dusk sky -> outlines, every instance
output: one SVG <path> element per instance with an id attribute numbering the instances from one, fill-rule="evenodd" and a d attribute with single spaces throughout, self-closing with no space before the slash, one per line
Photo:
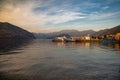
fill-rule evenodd
<path id="1" fill-rule="evenodd" d="M 114 26 L 120 25 L 120 0 L 0 0 L 0 22 L 8 22 L 18 26 L 32 32 L 38 32 L 45 33 L 63 30 L 66 29 L 72 29 L 79 30 L 79 31 L 91 29 L 95 30 L 99 31 L 98 30 L 102 29 L 116 27 Z"/>

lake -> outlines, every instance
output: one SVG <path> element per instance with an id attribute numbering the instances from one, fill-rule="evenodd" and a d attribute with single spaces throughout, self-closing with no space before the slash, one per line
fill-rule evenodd
<path id="1" fill-rule="evenodd" d="M 105 44 L 94 42 L 95 43 L 85 42 L 78 42 L 80 43 L 70 42 L 66 43 L 62 42 L 51 42 L 51 40 L 36 39 L 34 40 L 29 41 L 21 40 L 0 40 L 0 80 L 120 80 L 120 44 Z"/>

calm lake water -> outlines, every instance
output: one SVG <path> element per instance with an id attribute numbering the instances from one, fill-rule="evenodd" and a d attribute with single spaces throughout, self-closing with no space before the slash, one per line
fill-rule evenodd
<path id="1" fill-rule="evenodd" d="M 118 44 L 112 44 L 92 43 L 87 42 L 77 43 L 64 43 L 60 42 L 56 43 L 51 42 L 51 40 L 44 40 L 36 39 L 31 41 L 15 40 L 10 40 L 8 41 L 4 40 L 0 40 L 0 80 L 15 80 L 13 79 L 18 80 L 120 80 L 120 45 Z"/>

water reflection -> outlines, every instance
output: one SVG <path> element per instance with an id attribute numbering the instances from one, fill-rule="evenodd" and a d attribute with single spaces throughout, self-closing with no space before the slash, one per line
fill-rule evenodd
<path id="1" fill-rule="evenodd" d="M 103 46 L 114 48 L 116 50 L 120 50 L 120 44 L 118 43 L 104 43 L 106 44 L 102 43 Z"/>
<path id="2" fill-rule="evenodd" d="M 19 47 L 24 46 L 29 43 L 30 43 L 31 40 L 25 39 L 0 39 L 0 55 L 4 53 L 2 52 L 7 52 L 11 50 L 13 50 Z"/>
<path id="3" fill-rule="evenodd" d="M 115 44 L 114 48 L 117 50 L 120 50 L 120 44 Z"/>
<path id="4" fill-rule="evenodd" d="M 55 42 L 55 44 L 59 47 L 73 46 L 73 47 L 77 46 L 75 47 L 80 46 L 87 48 L 91 48 L 93 44 L 95 47 L 95 45 L 100 46 L 104 46 L 108 47 L 113 48 L 116 50 L 120 50 L 120 44 L 118 43 L 110 43 L 112 44 L 108 43 L 104 44 L 105 43 L 95 42 L 68 42 L 70 43 L 62 42 Z"/>
<path id="5" fill-rule="evenodd" d="M 65 42 L 57 42 L 57 46 L 60 47 L 65 47 L 66 46 Z"/>
<path id="6" fill-rule="evenodd" d="M 8 42 L 5 47 L 10 46 L 9 48 L 2 48 L 4 49 L 8 49 L 8 53 L 15 51 L 16 52 L 20 52 L 20 54 L 6 55 L 0 55 L 0 80 L 1 80 L 1 77 L 6 77 L 11 79 L 12 80 L 16 79 L 27 80 L 119 80 L 120 78 L 119 69 L 120 71 L 120 54 L 117 53 L 120 53 L 120 48 L 119 44 L 113 44 L 103 45 L 102 43 L 98 43 L 82 42 L 78 43 L 74 42 L 70 43 L 59 42 L 54 43 L 50 41 L 52 40 L 34 40 L 32 41 L 26 41 L 22 43 L 21 42 L 17 42 L 11 41 L 10 42 L 8 46 Z M 16 44 L 16 46 L 11 46 L 14 44 Z M 2 79 L 5 80 L 5 78 Z M 4 53 L 6 52 L 1 52 Z"/>

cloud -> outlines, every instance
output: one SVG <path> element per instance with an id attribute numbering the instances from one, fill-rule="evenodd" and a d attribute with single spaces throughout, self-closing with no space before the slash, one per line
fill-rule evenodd
<path id="1" fill-rule="evenodd" d="M 101 9 L 105 10 L 109 8 L 109 7 L 110 6 L 106 6 Z"/>
<path id="2" fill-rule="evenodd" d="M 45 20 L 44 24 L 45 23 L 47 23 L 58 24 L 71 21 L 79 19 L 81 19 L 86 18 L 84 16 L 85 14 L 81 12 L 78 12 L 74 10 L 70 10 L 70 6 L 73 6 L 71 5 L 68 3 L 68 5 L 65 1 L 61 2 L 63 1 L 55 2 L 57 1 L 56 0 L 52 0 L 48 3 L 50 4 L 42 5 L 37 5 L 33 10 L 34 13 L 38 15 L 42 15 L 45 17 L 43 17 Z M 57 5 L 58 3 L 59 5 L 60 6 Z M 77 8 L 79 7 L 74 7 Z M 52 1 L 56 1 L 54 2 Z M 52 3 L 54 4 L 51 4 Z"/>
<path id="3" fill-rule="evenodd" d="M 23 28 L 33 32 L 43 32 L 54 31 L 58 25 L 72 22 L 73 20 L 73 22 L 78 20 L 81 21 L 89 20 L 90 21 L 95 20 L 99 20 L 106 19 L 111 17 L 118 16 L 120 13 L 120 12 L 117 11 L 113 12 L 104 12 L 100 11 L 101 9 L 104 10 L 111 8 L 110 4 L 109 6 L 106 5 L 102 6 L 100 6 L 104 4 L 104 1 L 103 3 L 88 1 L 90 0 L 85 1 L 81 0 L 0 0 L 0 21 L 2 21 L 9 22 L 22 27 Z M 70 26 L 71 24 L 67 25 L 62 25 L 61 28 L 62 28 L 65 26 Z M 80 22 L 76 22 L 77 25 Z M 87 24 L 84 22 L 83 22 L 83 23 Z"/>
<path id="4" fill-rule="evenodd" d="M 65 4 L 61 4 L 63 5 L 59 7 L 59 6 L 55 8 L 55 7 L 50 5 L 50 2 L 51 4 L 54 0 L 47 1 L 39 0 L 38 1 L 36 0 L 32 2 L 25 2 L 27 0 L 22 0 L 20 3 L 18 0 L 18 2 L 15 0 L 15 2 L 13 1 L 12 3 L 12 0 L 7 0 L 6 3 L 4 1 L 3 9 L 0 13 L 0 14 L 2 17 L 0 19 L 2 21 L 6 21 L 18 24 L 20 25 L 25 24 L 28 26 L 31 25 L 35 26 L 33 25 L 38 24 L 43 25 L 49 22 L 55 24 L 62 23 L 78 19 L 80 19 L 84 18 L 83 14 L 79 12 L 71 11 L 66 10 L 64 5 L 67 5 Z M 49 15 L 53 13 L 55 15 Z M 51 6 L 51 8 L 49 7 L 47 6 Z M 21 3 L 23 3 L 24 1 L 24 4 Z"/>
<path id="5" fill-rule="evenodd" d="M 94 20 L 109 19 L 110 18 L 119 16 L 120 12 L 120 11 L 116 11 L 118 12 L 108 13 L 98 13 L 100 12 L 93 13 L 89 15 L 88 16 L 89 19 Z"/>
<path id="6" fill-rule="evenodd" d="M 62 13 L 61 13 L 54 15 L 51 16 L 47 15 L 44 17 L 47 18 L 46 22 L 51 22 L 49 23 L 57 24 L 67 22 L 74 20 L 86 18 L 80 13 L 76 12 L 65 11 Z"/>
<path id="7" fill-rule="evenodd" d="M 7 0 L 9 1 L 4 2 L 4 4 L 0 13 L 0 21 L 6 22 L 10 22 L 11 23 L 19 26 L 25 29 L 32 31 L 36 31 L 40 30 L 38 31 L 48 30 L 48 29 L 47 27 L 43 27 L 43 25 L 41 25 L 45 22 L 45 18 L 44 20 L 43 15 L 36 15 L 32 13 L 32 10 L 35 5 L 34 1 L 33 3 L 29 2 L 25 2 L 24 4 L 20 4 L 20 2 L 12 2 L 11 0 Z M 18 1 L 20 0 L 16 0 Z M 37 26 L 37 30 L 36 28 Z M 25 4 L 26 3 L 28 4 Z"/>

